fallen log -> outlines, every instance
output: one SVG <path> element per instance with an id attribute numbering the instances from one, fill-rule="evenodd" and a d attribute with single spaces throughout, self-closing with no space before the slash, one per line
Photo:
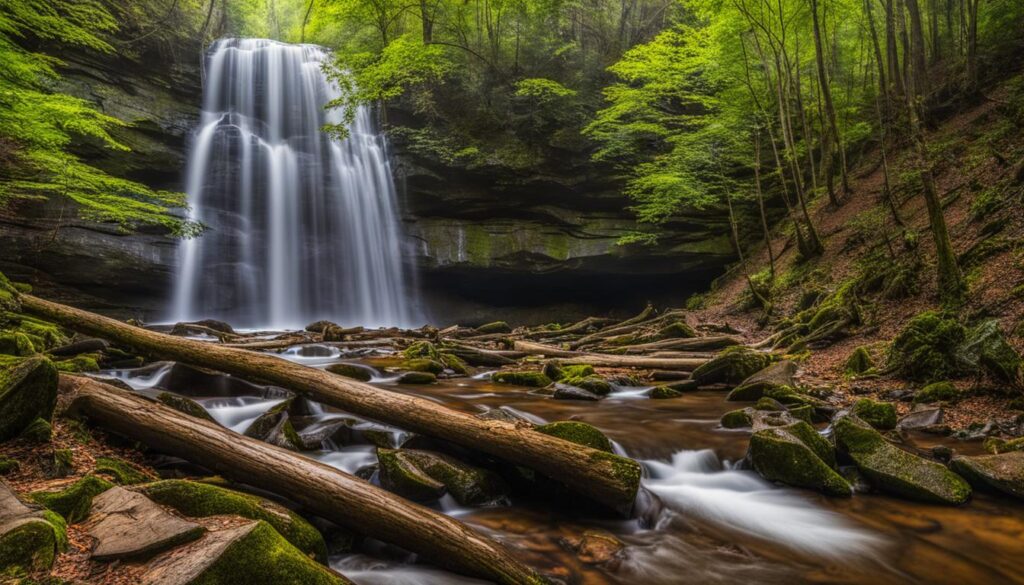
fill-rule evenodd
<path id="1" fill-rule="evenodd" d="M 640 483 L 640 467 L 638 462 L 502 421 L 480 419 L 423 398 L 385 390 L 321 370 L 300 365 L 271 355 L 160 334 L 81 310 L 22 293 L 19 297 L 23 309 L 74 329 L 123 343 L 154 355 L 201 366 L 243 377 L 256 378 L 294 391 L 311 399 L 354 414 L 397 426 L 406 430 L 446 440 L 535 470 L 560 482 L 574 491 L 624 514 L 631 512 Z M 674 368 L 662 365 L 659 369 Z"/>
<path id="2" fill-rule="evenodd" d="M 585 332 L 591 327 L 604 327 L 611 323 L 615 323 L 613 319 L 596 317 L 591 316 L 564 328 L 553 330 L 542 329 L 527 332 L 524 337 L 528 339 L 536 339 L 552 337 L 559 337 L 580 332 Z"/>
<path id="3" fill-rule="evenodd" d="M 582 338 L 573 343 L 572 346 L 575 349 L 581 348 L 587 345 L 592 345 L 608 339 L 614 337 L 630 334 L 643 329 L 653 329 L 659 324 L 684 317 L 685 312 L 677 310 L 673 310 L 656 317 L 630 323 L 628 322 L 609 327 Z"/>
<path id="4" fill-rule="evenodd" d="M 621 346 L 617 349 L 629 354 L 660 350 L 686 350 L 695 351 L 716 350 L 735 345 L 741 345 L 741 341 L 735 337 L 727 336 L 709 336 L 705 337 L 685 338 L 675 338 L 640 344 Z"/>
<path id="5" fill-rule="evenodd" d="M 691 371 L 708 362 L 711 358 L 658 358 L 643 356 L 602 354 L 581 352 L 566 350 L 542 344 L 520 340 L 514 343 L 515 349 L 529 354 L 557 358 L 563 363 L 570 365 L 589 365 L 603 367 L 613 367 Z"/>
<path id="6" fill-rule="evenodd" d="M 434 563 L 458 572 L 510 585 L 525 583 L 543 584 L 548 581 L 513 557 L 504 547 L 453 518 L 401 498 L 383 489 L 329 466 L 287 450 L 236 433 L 211 422 L 187 415 L 137 394 L 84 377 L 61 375 L 60 389 L 71 396 L 69 412 L 83 415 L 92 422 L 163 452 L 184 458 L 239 482 L 248 483 L 284 496 L 304 506 L 314 513 L 351 529 L 422 555 Z"/>

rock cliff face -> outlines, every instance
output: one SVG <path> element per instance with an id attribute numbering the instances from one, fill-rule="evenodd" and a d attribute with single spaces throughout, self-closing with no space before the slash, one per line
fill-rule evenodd
<path id="1" fill-rule="evenodd" d="M 733 255 L 721 217 L 694 215 L 666 225 L 674 236 L 664 238 L 655 246 L 619 246 L 616 240 L 636 227 L 619 182 L 577 155 L 513 168 L 500 164 L 454 164 L 410 148 L 396 135 L 392 144 L 409 256 L 416 266 L 426 311 L 434 321 L 483 321 L 499 315 L 514 321 L 565 320 L 589 312 L 616 308 L 626 312 L 648 300 L 680 303 L 690 291 L 702 289 Z M 0 214 L 0 269 L 16 279 L 33 283 L 42 294 L 123 315 L 159 319 L 169 300 L 176 259 L 176 241 L 162 232 L 126 234 L 115 227 L 77 221 L 73 208 L 55 201 L 27 202 Z M 65 56 L 63 90 L 92 100 L 101 110 L 131 124 L 115 133 L 133 152 L 120 153 L 83 143 L 79 152 L 92 163 L 111 172 L 164 189 L 181 191 L 188 139 L 199 115 L 201 76 L 198 46 L 169 55 L 144 55 L 133 59 L 85 54 Z"/>

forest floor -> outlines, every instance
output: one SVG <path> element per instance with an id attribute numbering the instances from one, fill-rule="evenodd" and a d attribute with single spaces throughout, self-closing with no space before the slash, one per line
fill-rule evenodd
<path id="1" fill-rule="evenodd" d="M 915 188 L 909 147 L 888 152 L 890 181 L 906 229 L 918 234 L 918 247 L 908 250 L 884 200 L 884 177 L 880 150 L 876 148 L 859 156 L 860 162 L 850 169 L 851 192 L 835 208 L 824 195 L 814 200 L 811 212 L 826 249 L 821 256 L 803 262 L 799 257 L 791 227 L 773 231 L 770 246 L 776 258 L 776 284 L 772 288 L 770 313 L 752 305 L 746 275 L 768 270 L 768 248 L 763 244 L 743 263 L 718 280 L 692 315 L 694 322 L 725 322 L 741 331 L 748 343 L 767 338 L 780 320 L 798 313 L 802 296 L 810 289 L 832 290 L 865 269 L 870 270 L 872 256 L 887 246 L 890 254 L 904 258 L 915 255 L 921 260 L 916 293 L 906 298 L 886 299 L 879 296 L 865 300 L 864 322 L 827 347 L 817 347 L 803 358 L 801 370 L 804 384 L 830 386 L 844 404 L 866 395 L 884 400 L 890 392 L 910 387 L 908 381 L 886 376 L 853 379 L 844 375 L 844 364 L 857 347 L 868 346 L 876 362 L 885 360 L 886 347 L 914 315 L 940 306 L 936 286 L 935 251 L 922 194 Z M 1020 175 L 1024 159 L 1024 138 L 1001 111 L 1009 91 L 1004 87 L 990 93 L 990 98 L 935 124 L 928 137 L 933 166 L 950 233 L 969 290 L 965 302 L 956 312 L 968 318 L 996 317 L 1010 342 L 1019 352 L 1024 348 L 1024 215 L 1021 211 L 1024 186 Z M 1003 383 L 973 378 L 952 381 L 966 397 L 946 407 L 945 421 L 954 430 L 995 419 L 1019 416 L 1020 410 L 1007 410 L 1007 405 L 1024 407 L 1017 398 L 1021 392 Z M 901 415 L 911 409 L 910 401 L 897 404 Z"/>

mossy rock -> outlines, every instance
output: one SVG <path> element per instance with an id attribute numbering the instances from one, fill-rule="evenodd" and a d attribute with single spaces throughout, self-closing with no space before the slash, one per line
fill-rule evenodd
<path id="1" fill-rule="evenodd" d="M 37 417 L 50 421 L 56 403 L 57 391 L 57 370 L 49 360 L 41 356 L 25 358 L 0 358 L 0 442 L 15 437 L 28 427 Z"/>
<path id="2" fill-rule="evenodd" d="M 399 378 L 398 384 L 419 385 L 434 384 L 437 380 L 436 375 L 430 372 L 411 371 L 403 373 Z"/>
<path id="3" fill-rule="evenodd" d="M 312 559 L 294 546 L 274 529 L 272 525 L 262 520 L 230 530 L 229 534 L 238 535 L 200 574 L 190 581 L 190 585 L 222 585 L 232 583 L 245 583 L 249 585 L 349 585 L 349 580 Z M 205 540 L 199 540 L 196 545 L 202 546 Z"/>
<path id="4" fill-rule="evenodd" d="M 975 488 L 995 490 L 1019 498 L 1024 498 L 1024 451 L 1013 451 L 994 455 L 972 456 L 955 456 L 950 463 L 951 469 L 962 476 Z"/>
<path id="5" fill-rule="evenodd" d="M 967 501 L 971 493 L 971 488 L 965 480 L 940 464 L 917 456 L 892 445 L 877 431 L 854 415 L 848 414 L 837 418 L 833 423 L 834 438 L 839 449 L 847 453 L 871 484 L 879 490 L 908 499 L 937 504 L 958 505 Z"/>
<path id="6" fill-rule="evenodd" d="M 245 431 L 244 435 L 253 438 L 281 447 L 294 450 L 301 450 L 303 443 L 291 423 L 288 411 L 294 399 L 290 398 L 276 405 L 253 421 Z"/>
<path id="7" fill-rule="evenodd" d="M 54 449 L 52 456 L 52 461 L 49 472 L 49 477 L 65 477 L 71 474 L 74 469 L 73 452 L 71 449 Z"/>
<path id="8" fill-rule="evenodd" d="M 31 500 L 62 516 L 66 522 L 73 524 L 84 519 L 88 516 L 91 506 L 94 497 L 115 486 L 113 483 L 94 475 L 88 475 L 61 490 L 50 492 L 45 491 L 33 492 L 28 496 Z"/>
<path id="9" fill-rule="evenodd" d="M 494 322 L 488 323 L 475 328 L 477 332 L 483 334 L 512 333 L 512 328 L 506 321 L 496 321 Z"/>
<path id="10" fill-rule="evenodd" d="M 783 360 L 767 366 L 747 377 L 727 395 L 727 401 L 755 401 L 761 398 L 767 390 L 782 387 L 790 387 L 795 385 L 794 376 L 797 370 L 797 364 L 790 360 Z"/>
<path id="11" fill-rule="evenodd" d="M 783 411 L 787 410 L 786 406 L 777 400 L 769 397 L 761 397 L 754 405 L 754 410 L 765 411 Z"/>
<path id="12" fill-rule="evenodd" d="M 18 300 L 19 291 L 4 274 L 0 271 L 0 311 L 16 311 L 20 309 L 20 304 Z"/>
<path id="13" fill-rule="evenodd" d="M 312 556 L 320 562 L 326 562 L 327 550 L 325 542 L 319 531 L 298 514 L 278 504 L 266 499 L 214 485 L 184 480 L 171 479 L 152 482 L 135 488 L 158 504 L 173 508 L 185 516 L 200 517 L 229 514 L 266 522 L 304 554 Z"/>
<path id="14" fill-rule="evenodd" d="M 853 377 L 867 374 L 873 370 L 876 366 L 870 352 L 866 346 L 860 346 L 855 349 L 845 363 L 844 368 L 844 373 L 848 376 Z"/>
<path id="15" fill-rule="evenodd" d="M 28 356 L 36 353 L 34 346 L 30 338 L 23 333 L 20 332 L 0 333 L 0 354 L 19 356 Z"/>
<path id="16" fill-rule="evenodd" d="M 652 399 L 670 399 L 682 397 L 684 393 L 667 386 L 658 386 L 651 389 L 648 393 L 648 397 Z"/>
<path id="17" fill-rule="evenodd" d="M 990 437 L 984 440 L 983 445 L 988 452 L 995 454 L 1005 453 L 1024 450 L 1024 437 L 1012 439 L 1008 440 L 996 437 Z"/>
<path id="18" fill-rule="evenodd" d="M 706 385 L 718 383 L 739 384 L 749 377 L 768 366 L 775 359 L 769 354 L 758 352 L 742 346 L 736 346 L 725 350 L 715 358 L 699 367 L 693 373 L 691 377 L 702 385 Z"/>
<path id="19" fill-rule="evenodd" d="M 418 495 L 426 495 L 436 490 L 436 483 L 443 487 L 439 493 L 450 493 L 459 504 L 469 506 L 488 506 L 508 501 L 509 489 L 499 476 L 490 471 L 469 465 L 443 454 L 426 451 L 407 449 L 398 450 L 378 449 L 382 485 L 400 494 L 411 486 L 427 488 Z"/>
<path id="20" fill-rule="evenodd" d="M 730 411 L 721 416 L 720 423 L 723 428 L 730 429 L 748 428 L 753 426 L 753 409 L 748 408 L 741 409 Z"/>
<path id="21" fill-rule="evenodd" d="M 765 428 L 757 431 L 751 436 L 748 457 L 754 470 L 768 480 L 819 491 L 832 496 L 851 496 L 853 488 L 835 469 L 835 455 L 831 444 L 823 438 L 807 422 L 799 421 L 782 427 Z"/>
<path id="22" fill-rule="evenodd" d="M 197 402 L 190 398 L 169 392 L 160 392 L 156 398 L 161 403 L 183 413 L 194 417 L 212 422 L 216 422 L 210 413 Z"/>
<path id="23" fill-rule="evenodd" d="M 801 405 L 788 408 L 787 411 L 789 415 L 798 420 L 801 420 L 810 424 L 810 423 L 814 422 L 815 416 L 815 410 L 813 406 L 809 405 Z"/>
<path id="24" fill-rule="evenodd" d="M 435 345 L 428 341 L 420 341 L 412 344 L 402 352 L 402 356 L 407 359 L 426 358 L 431 359 L 436 361 L 440 359 L 440 353 Z"/>
<path id="25" fill-rule="evenodd" d="M 684 338 L 688 339 L 697 337 L 696 331 L 686 323 L 681 321 L 676 321 L 659 329 L 653 338 L 656 340 L 678 338 Z"/>
<path id="26" fill-rule="evenodd" d="M 29 337 L 36 351 L 43 351 L 66 344 L 70 341 L 61 328 L 54 324 L 25 314 L 9 313 L 8 317 L 17 324 L 17 330 Z"/>
<path id="27" fill-rule="evenodd" d="M 19 436 L 35 443 L 43 444 L 51 442 L 53 432 L 52 425 L 46 420 L 38 416 L 21 432 Z"/>
<path id="28" fill-rule="evenodd" d="M 443 372 L 445 368 L 443 363 L 432 359 L 422 358 L 416 358 L 403 361 L 400 367 L 405 370 L 417 372 L 428 372 L 437 375 Z"/>
<path id="29" fill-rule="evenodd" d="M 1012 383 L 1017 381 L 1021 363 L 1021 357 L 1017 352 L 1007 341 L 999 326 L 998 320 L 988 319 L 971 328 L 967 333 L 965 342 L 958 351 L 958 356 L 968 370 L 983 370 L 995 378 L 1003 382 Z"/>
<path id="30" fill-rule="evenodd" d="M 888 368 L 900 376 L 914 381 L 931 382 L 952 377 L 961 372 L 961 365 L 957 350 L 966 338 L 966 332 L 963 326 L 955 319 L 936 311 L 928 311 L 915 316 L 897 336 L 890 347 L 887 358 Z"/>
<path id="31" fill-rule="evenodd" d="M 373 373 L 369 368 L 353 364 L 342 363 L 328 365 L 326 371 L 337 375 L 365 382 L 371 381 Z M 418 360 L 408 360 L 411 361 L 420 361 Z"/>
<path id="32" fill-rule="evenodd" d="M 558 421 L 536 427 L 536 431 L 582 445 L 611 453 L 613 452 L 611 441 L 598 429 L 587 423 L 575 421 Z"/>
<path id="33" fill-rule="evenodd" d="M 55 362 L 55 366 L 58 371 L 69 373 L 76 373 L 95 372 L 100 370 L 98 362 L 99 354 L 82 354 L 71 358 Z"/>
<path id="34" fill-rule="evenodd" d="M 151 482 L 157 480 L 158 478 L 147 472 L 122 459 L 114 457 L 97 457 L 94 473 L 107 475 L 113 478 L 114 482 L 120 485 L 131 485 Z"/>
<path id="35" fill-rule="evenodd" d="M 851 411 L 862 420 L 866 422 L 876 429 L 885 430 L 891 430 L 896 428 L 897 422 L 897 413 L 895 407 L 892 403 L 875 401 L 868 398 L 863 398 L 856 401 L 852 406 Z"/>
<path id="36" fill-rule="evenodd" d="M 0 475 L 3 475 L 14 472 L 20 469 L 20 465 L 18 461 L 14 459 L 4 456 L 0 455 Z"/>
<path id="37" fill-rule="evenodd" d="M 443 352 L 439 356 L 444 367 L 462 376 L 468 375 L 470 370 L 468 364 L 461 358 L 451 353 Z"/>
<path id="38" fill-rule="evenodd" d="M 599 376 L 592 375 L 588 376 L 565 376 L 560 380 L 560 384 L 571 386 L 585 390 L 599 396 L 605 396 L 611 393 L 613 388 L 610 382 Z"/>
<path id="39" fill-rule="evenodd" d="M 400 454 L 400 450 L 378 448 L 377 453 L 379 468 L 379 479 L 382 487 L 401 496 L 417 502 L 429 502 L 436 501 L 446 493 L 446 487 L 443 482 L 431 476 Z"/>
<path id="40" fill-rule="evenodd" d="M 501 371 L 493 374 L 492 378 L 493 382 L 538 388 L 548 386 L 552 384 L 552 380 L 546 376 L 543 372 L 531 371 Z"/>
<path id="41" fill-rule="evenodd" d="M 57 556 L 58 544 L 54 526 L 41 517 L 27 517 L 15 521 L 16 525 L 0 534 L 0 575 L 17 576 L 49 570 Z M 30 583 L 31 581 L 14 580 L 13 583 Z"/>
<path id="42" fill-rule="evenodd" d="M 928 385 L 917 392 L 914 396 L 914 403 L 931 403 L 943 401 L 952 401 L 960 398 L 960 392 L 951 382 L 936 382 Z"/>

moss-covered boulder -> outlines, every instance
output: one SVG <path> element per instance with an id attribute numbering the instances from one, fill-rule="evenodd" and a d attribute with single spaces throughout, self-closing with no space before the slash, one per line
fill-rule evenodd
<path id="1" fill-rule="evenodd" d="M 766 479 L 794 486 L 817 490 L 832 496 L 851 496 L 852 485 L 835 470 L 835 458 L 834 447 L 805 422 L 798 421 L 785 426 L 760 429 L 751 436 L 748 455 L 752 468 Z"/>
<path id="2" fill-rule="evenodd" d="M 494 322 L 488 323 L 475 328 L 478 333 L 485 334 L 511 333 L 512 329 L 508 323 L 504 321 L 496 321 Z"/>
<path id="3" fill-rule="evenodd" d="M 864 398 L 856 401 L 851 407 L 851 411 L 862 420 L 866 422 L 876 429 L 887 430 L 895 429 L 897 424 L 897 413 L 895 407 L 892 403 L 875 401 L 868 398 Z"/>
<path id="4" fill-rule="evenodd" d="M 960 392 L 952 383 L 943 381 L 930 384 L 918 391 L 914 396 L 914 403 L 932 403 L 957 400 L 960 396 Z"/>
<path id="5" fill-rule="evenodd" d="M 379 448 L 377 452 L 379 467 L 379 479 L 381 486 L 390 491 L 411 500 L 421 502 L 429 502 L 436 501 L 446 493 L 446 486 L 439 480 L 432 477 L 401 455 L 399 450 Z"/>
<path id="6" fill-rule="evenodd" d="M 648 393 L 648 397 L 652 399 L 670 399 L 682 397 L 684 393 L 665 385 L 661 386 L 657 386 L 651 389 Z"/>
<path id="7" fill-rule="evenodd" d="M 872 371 L 876 366 L 875 362 L 870 352 L 866 346 L 858 346 L 845 362 L 844 367 L 844 373 L 850 377 L 862 376 Z"/>
<path id="8" fill-rule="evenodd" d="M 753 426 L 754 409 L 748 407 L 728 412 L 721 416 L 720 423 L 723 428 L 730 429 L 748 428 Z"/>
<path id="9" fill-rule="evenodd" d="M 428 372 L 436 375 L 440 374 L 444 371 L 445 367 L 443 363 L 436 360 L 425 358 L 416 358 L 403 361 L 399 367 L 405 370 L 420 372 Z"/>
<path id="10" fill-rule="evenodd" d="M 1021 357 L 1013 347 L 1009 344 L 995 319 L 988 319 L 979 323 L 967 332 L 966 339 L 958 351 L 958 355 L 967 370 L 978 371 L 983 370 L 998 380 L 1009 383 L 1016 382 L 1020 371 Z"/>
<path id="11" fill-rule="evenodd" d="M 686 323 L 682 321 L 676 321 L 659 329 L 653 337 L 656 340 L 676 338 L 693 338 L 697 337 L 696 331 Z"/>
<path id="12" fill-rule="evenodd" d="M 542 372 L 532 371 L 502 371 L 494 373 L 491 379 L 495 382 L 500 383 L 531 387 L 545 387 L 551 385 L 553 381 Z"/>
<path id="13" fill-rule="evenodd" d="M 938 504 L 957 505 L 966 502 L 972 491 L 965 480 L 942 465 L 907 452 L 890 443 L 877 431 L 854 415 L 848 414 L 837 417 L 833 424 L 834 437 L 838 448 L 849 456 L 872 485 L 881 491 L 913 500 Z"/>
<path id="14" fill-rule="evenodd" d="M 115 485 L 100 477 L 93 475 L 87 475 L 74 483 L 58 491 L 41 491 L 30 493 L 29 498 L 33 501 L 60 515 L 69 523 L 73 524 L 87 517 L 94 497 Z"/>
<path id="15" fill-rule="evenodd" d="M 565 376 L 558 382 L 562 385 L 565 385 L 583 389 L 599 396 L 605 396 L 611 393 L 613 388 L 610 382 L 602 377 L 594 375 L 586 376 Z"/>
<path id="16" fill-rule="evenodd" d="M 55 366 L 58 371 L 69 373 L 83 373 L 99 371 L 99 354 L 83 354 L 55 362 Z"/>
<path id="17" fill-rule="evenodd" d="M 0 581 L 6 576 L 15 577 L 47 570 L 52 566 L 58 552 L 67 547 L 66 526 L 62 519 L 51 512 L 35 510 L 24 504 L 5 483 L 0 482 Z"/>
<path id="18" fill-rule="evenodd" d="M 301 450 L 302 442 L 295 430 L 290 420 L 288 410 L 291 406 L 293 399 L 287 399 L 276 405 L 253 421 L 245 430 L 244 435 L 253 438 L 281 447 L 294 450 Z"/>
<path id="19" fill-rule="evenodd" d="M 367 367 L 354 364 L 343 363 L 327 365 L 326 370 L 331 373 L 342 376 L 365 382 L 371 381 L 373 375 L 373 371 Z"/>
<path id="20" fill-rule="evenodd" d="M 131 485 L 151 482 L 159 479 L 153 475 L 122 459 L 114 457 L 96 457 L 94 473 L 104 475 L 109 477 L 116 483 L 120 485 Z"/>
<path id="21" fill-rule="evenodd" d="M 1018 498 L 1024 498 L 1024 451 L 1013 451 L 1000 454 L 976 456 L 955 456 L 950 463 L 952 470 L 965 478 L 974 488 L 996 490 Z"/>
<path id="22" fill-rule="evenodd" d="M 36 443 L 43 444 L 48 443 L 52 440 L 53 430 L 51 423 L 45 419 L 37 417 L 20 433 L 20 437 Z"/>
<path id="23" fill-rule="evenodd" d="M 402 356 L 406 359 L 426 358 L 431 359 L 436 361 L 440 359 L 440 352 L 434 344 L 428 341 L 418 341 L 411 345 L 402 352 Z"/>
<path id="24" fill-rule="evenodd" d="M 327 548 L 321 533 L 298 514 L 272 501 L 252 495 L 205 483 L 183 480 L 162 480 L 138 486 L 134 488 L 159 504 L 173 508 L 186 516 L 201 517 L 230 514 L 268 523 L 289 542 L 304 554 L 312 556 L 321 562 L 326 562 Z"/>
<path id="25" fill-rule="evenodd" d="M 20 469 L 20 465 L 18 461 L 14 459 L 4 456 L 0 456 L 0 475 L 3 475 L 14 472 Z"/>
<path id="26" fill-rule="evenodd" d="M 441 362 L 446 369 L 462 376 L 468 375 L 470 371 L 467 362 L 458 356 L 448 352 L 442 352 L 440 355 Z"/>
<path id="27" fill-rule="evenodd" d="M 187 583 L 191 585 L 221 585 L 233 583 L 243 583 L 250 585 L 349 585 L 349 581 L 339 574 L 312 559 L 294 546 L 265 521 L 251 521 L 243 524 L 209 531 L 200 539 L 158 556 L 147 564 L 139 579 L 140 583 Z"/>
<path id="28" fill-rule="evenodd" d="M 415 385 L 426 385 L 436 383 L 437 379 L 436 375 L 430 372 L 412 371 L 403 373 L 398 380 L 398 384 Z"/>
<path id="29" fill-rule="evenodd" d="M 536 431 L 589 447 L 611 453 L 613 450 L 611 442 L 600 430 L 587 423 L 576 421 L 558 421 L 536 427 Z"/>
<path id="30" fill-rule="evenodd" d="M 887 367 L 899 375 L 910 380 L 925 382 L 947 379 L 956 375 L 961 371 L 961 363 L 958 355 L 958 349 L 966 338 L 966 330 L 956 319 L 938 311 L 927 311 L 912 318 L 891 344 L 887 358 Z"/>
<path id="31" fill-rule="evenodd" d="M 210 413 L 197 402 L 187 397 L 169 392 L 160 392 L 156 398 L 159 402 L 178 411 L 191 416 L 212 422 L 216 422 Z"/>
<path id="32" fill-rule="evenodd" d="M 422 495 L 432 492 L 449 493 L 462 505 L 473 506 L 485 506 L 498 504 L 507 501 L 509 490 L 505 483 L 493 472 L 466 464 L 446 455 L 433 452 L 409 449 L 396 450 L 378 449 L 381 483 L 388 489 L 402 495 L 406 487 L 430 487 Z M 435 489 L 439 483 L 442 489 Z"/>
<path id="33" fill-rule="evenodd" d="M 0 356 L 0 442 L 17 436 L 37 418 L 51 420 L 55 405 L 57 393 L 57 371 L 49 360 L 41 356 L 37 356 L 21 359 Z"/>
<path id="34" fill-rule="evenodd" d="M 8 333 L 0 333 L 0 354 L 16 356 L 28 356 L 35 353 L 35 349 L 30 338 L 26 335 L 16 331 Z"/>
<path id="35" fill-rule="evenodd" d="M 739 384 L 749 377 L 768 366 L 774 359 L 770 354 L 758 352 L 742 346 L 737 346 L 726 349 L 713 359 L 697 368 L 692 374 L 692 378 L 702 385 L 721 383 L 732 384 Z"/>
<path id="36" fill-rule="evenodd" d="M 762 397 L 767 390 L 784 387 L 792 387 L 796 385 L 794 377 L 797 370 L 797 364 L 790 360 L 782 360 L 760 370 L 745 379 L 727 395 L 727 401 L 755 401 Z"/>

